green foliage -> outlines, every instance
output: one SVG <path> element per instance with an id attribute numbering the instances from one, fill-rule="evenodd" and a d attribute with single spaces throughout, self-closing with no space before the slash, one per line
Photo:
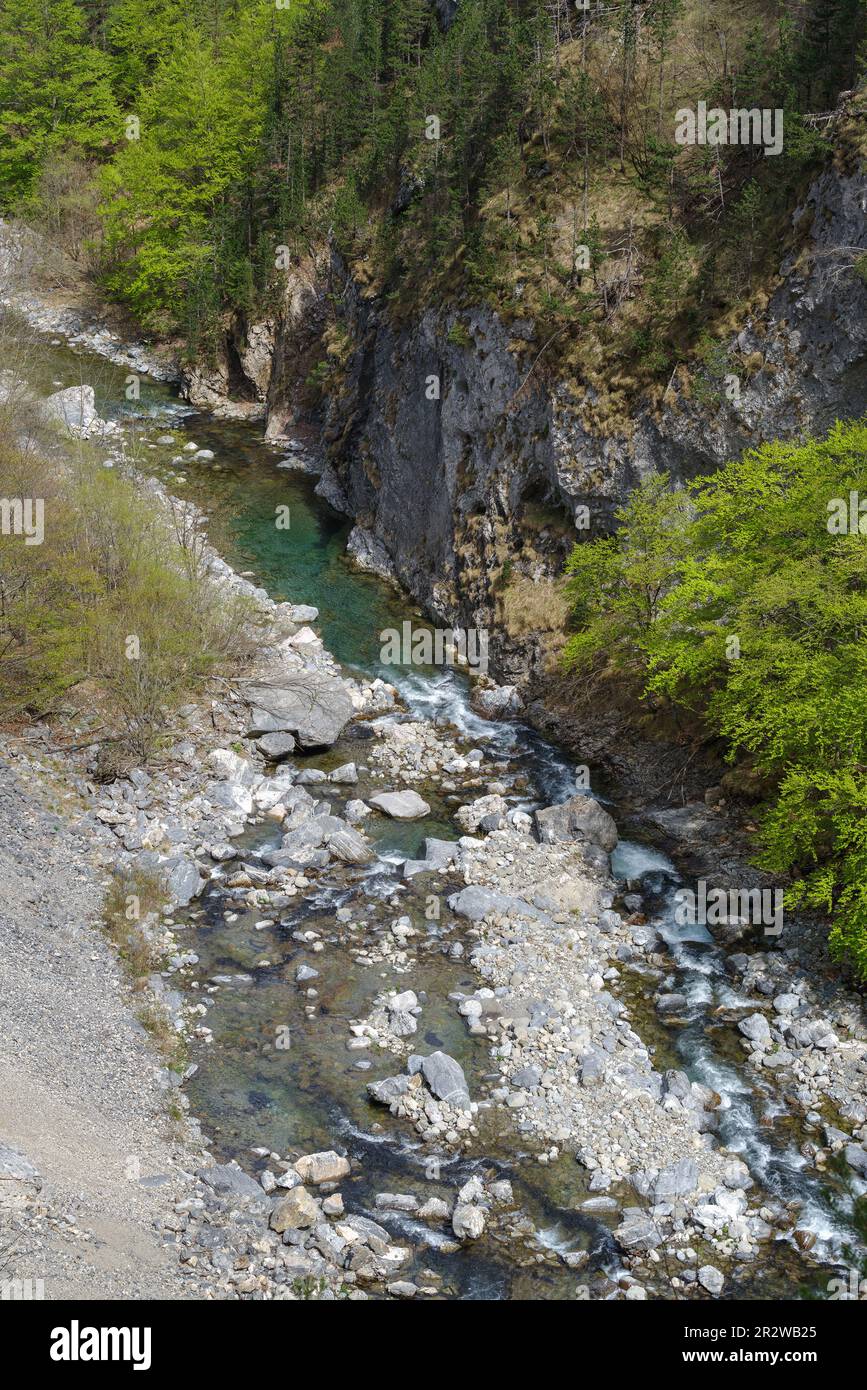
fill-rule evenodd
<path id="1" fill-rule="evenodd" d="M 120 117 L 111 88 L 109 63 L 104 54 L 89 43 L 83 11 L 71 0 L 5 0 L 0 9 L 0 205 L 7 209 L 32 189 L 47 155 L 70 143 L 85 153 L 105 153 L 120 136 Z"/>
<path id="2" fill-rule="evenodd" d="M 155 333 L 184 335 L 192 355 L 215 346 L 230 311 L 271 312 L 285 288 L 285 271 L 329 243 L 348 260 L 366 261 L 365 280 L 399 313 L 430 301 L 458 309 L 482 302 L 535 321 L 554 340 L 544 370 L 563 360 L 596 362 L 596 346 L 624 356 L 624 376 L 636 384 L 665 377 L 686 352 L 700 315 L 721 314 L 772 268 L 793 202 L 828 146 L 827 130 L 803 119 L 856 82 L 864 0 L 810 0 L 776 21 L 776 7 L 724 4 L 711 17 L 697 0 L 620 1 L 584 12 L 543 0 L 463 0 L 446 31 L 429 0 L 253 0 L 6 0 L 0 10 L 0 200 L 53 229 L 81 261 L 98 245 L 104 286 Z M 675 109 L 699 101 L 785 109 L 785 151 L 769 160 L 754 146 L 680 148 L 673 139 Z M 92 227 L 94 184 L 100 189 L 103 242 Z M 577 245 L 592 246 L 591 266 L 575 269 Z M 63 170 L 80 169 L 79 187 L 63 184 Z"/>
<path id="3" fill-rule="evenodd" d="M 617 535 L 577 547 L 569 563 L 573 617 L 579 628 L 566 649 L 570 664 L 608 657 L 616 667 L 642 675 L 646 691 L 691 710 L 726 740 L 732 757 L 746 757 L 777 788 L 764 816 L 762 864 L 775 872 L 796 875 L 788 903 L 803 903 L 832 913 L 831 947 L 867 977 L 867 534 L 837 522 L 836 498 L 848 513 L 850 493 L 867 493 L 867 425 L 837 425 L 825 441 L 767 445 L 689 488 L 689 500 L 666 492 L 663 477 L 644 484 L 621 514 Z"/>
<path id="4" fill-rule="evenodd" d="M 248 177 L 263 123 L 263 54 L 267 62 L 266 21 L 259 12 L 249 13 L 219 49 L 200 31 L 190 25 L 179 30 L 173 48 L 160 63 L 139 104 L 140 138 L 129 140 L 103 174 L 106 244 L 109 261 L 106 284 L 129 303 L 145 325 L 164 330 L 177 325 L 173 309 L 187 297 L 203 305 L 202 320 L 220 303 L 220 282 L 226 271 L 223 250 L 233 202 Z"/>

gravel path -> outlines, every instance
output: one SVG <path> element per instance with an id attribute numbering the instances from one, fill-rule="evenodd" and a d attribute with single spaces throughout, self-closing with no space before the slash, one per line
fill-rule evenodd
<path id="1" fill-rule="evenodd" d="M 74 797 L 50 807 L 50 794 L 26 770 L 14 771 L 14 757 L 0 762 L 0 1144 L 23 1154 L 42 1176 L 42 1185 L 0 1180 L 0 1278 L 43 1279 L 46 1299 L 181 1298 L 186 1292 L 176 1259 L 161 1243 L 154 1225 L 184 1192 L 183 1149 L 171 1132 L 158 1058 L 135 1016 L 115 956 L 97 928 L 105 877 L 99 847 L 70 826 Z"/>

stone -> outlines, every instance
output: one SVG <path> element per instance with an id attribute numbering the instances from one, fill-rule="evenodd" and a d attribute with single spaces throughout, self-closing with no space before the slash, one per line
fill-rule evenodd
<path id="1" fill-rule="evenodd" d="M 506 815 L 507 805 L 501 794 L 493 793 L 476 798 L 472 803 L 459 807 L 455 815 L 456 823 L 468 834 L 476 834 L 488 817 L 494 817 L 498 826 Z"/>
<path id="2" fill-rule="evenodd" d="M 656 1202 L 664 1202 L 677 1197 L 681 1198 L 692 1194 L 698 1186 L 700 1178 L 699 1165 L 695 1159 L 684 1157 L 661 1171 L 653 1184 L 652 1189 Z"/>
<path id="3" fill-rule="evenodd" d="M 775 1011 L 779 1014 L 784 1015 L 791 1015 L 796 1009 L 800 1007 L 801 1001 L 798 995 L 784 993 L 775 997 L 773 1001 Z"/>
<path id="4" fill-rule="evenodd" d="M 474 922 L 478 922 L 490 914 L 521 916 L 544 920 L 546 915 L 539 910 L 521 899 L 477 885 L 470 885 L 448 898 L 448 906 L 458 916 L 465 917 Z"/>
<path id="5" fill-rule="evenodd" d="M 490 719 L 499 719 L 517 714 L 522 709 L 522 700 L 515 685 L 497 685 L 490 681 L 483 684 L 477 684 L 473 689 L 471 696 L 471 706 L 484 717 Z"/>
<path id="6" fill-rule="evenodd" d="M 673 993 L 660 995 L 656 1002 L 657 1012 L 662 1016 L 681 1014 L 688 1008 L 688 1002 L 684 994 Z"/>
<path id="7" fill-rule="evenodd" d="M 540 1069 L 534 1066 L 526 1066 L 519 1069 L 512 1074 L 511 1083 L 517 1087 L 527 1089 L 535 1089 L 539 1084 L 541 1077 L 541 1073 Z"/>
<path id="8" fill-rule="evenodd" d="M 350 762 L 332 770 L 327 779 L 333 783 L 353 785 L 358 782 L 358 776 L 355 762 Z"/>
<path id="9" fill-rule="evenodd" d="M 291 732 L 304 749 L 328 748 L 335 743 L 354 712 L 352 701 L 345 683 L 339 678 L 315 670 L 283 675 L 278 682 L 266 683 L 247 682 L 244 695 L 251 708 L 250 733 Z M 262 729 L 258 717 L 260 711 L 269 717 L 269 727 Z"/>
<path id="10" fill-rule="evenodd" d="M 325 845 L 334 857 L 344 863 L 362 864 L 370 861 L 374 856 L 374 851 L 362 835 L 348 826 L 344 826 L 342 829 L 330 832 L 326 837 Z"/>
<path id="11" fill-rule="evenodd" d="M 470 1109 L 470 1099 L 468 1087 L 464 1073 L 458 1062 L 443 1051 L 436 1051 L 428 1056 L 420 1059 L 420 1070 L 429 1088 L 437 1098 L 459 1109 Z"/>
<path id="12" fill-rule="evenodd" d="M 44 403 L 44 408 L 47 414 L 65 424 L 72 432 L 86 432 L 100 422 L 95 406 L 95 391 L 90 385 L 79 385 L 63 389 L 48 396 Z"/>
<path id="13" fill-rule="evenodd" d="M 398 1211 L 410 1214 L 417 1213 L 419 1206 L 418 1198 L 411 1194 L 403 1194 L 384 1192 L 376 1195 L 375 1202 L 376 1209 Z"/>
<path id="14" fill-rule="evenodd" d="M 295 738 L 289 733 L 272 732 L 265 734 L 257 740 L 257 746 L 261 753 L 270 761 L 279 762 L 289 756 L 295 749 Z"/>
<path id="15" fill-rule="evenodd" d="M 298 1186 L 277 1200 L 273 1205 L 269 1220 L 270 1227 L 279 1234 L 291 1230 L 306 1229 L 316 1224 L 320 1217 L 319 1205 L 310 1193 L 302 1186 Z"/>
<path id="16" fill-rule="evenodd" d="M 389 1295 L 394 1297 L 411 1298 L 415 1296 L 418 1291 L 417 1287 L 414 1283 L 407 1281 L 394 1281 L 386 1285 L 386 1291 Z"/>
<path id="17" fill-rule="evenodd" d="M 846 1162 L 860 1174 L 867 1178 L 867 1147 L 850 1143 L 845 1146 L 844 1151 Z"/>
<path id="18" fill-rule="evenodd" d="M 713 1266 L 707 1265 L 698 1269 L 698 1281 L 705 1290 L 716 1297 L 721 1293 L 724 1285 L 724 1275 Z"/>
<path id="19" fill-rule="evenodd" d="M 187 906 L 192 899 L 200 894 L 204 886 L 204 880 L 194 862 L 182 856 L 166 859 L 161 866 L 164 874 L 168 891 L 176 905 Z"/>
<path id="20" fill-rule="evenodd" d="M 653 1220 L 640 1208 L 626 1208 L 623 1213 L 623 1221 L 614 1231 L 615 1238 L 625 1252 L 638 1251 L 650 1251 L 662 1243 L 664 1238 L 662 1232 Z"/>
<path id="21" fill-rule="evenodd" d="M 450 1206 L 440 1198 L 429 1198 L 418 1210 L 417 1214 L 420 1219 L 428 1221 L 446 1221 L 450 1215 Z"/>
<path id="22" fill-rule="evenodd" d="M 384 1105 L 389 1106 L 405 1094 L 409 1088 L 409 1078 L 405 1075 L 396 1075 L 379 1081 L 367 1083 L 367 1092 L 374 1101 Z"/>
<path id="23" fill-rule="evenodd" d="M 41 1188 L 42 1178 L 37 1168 L 24 1154 L 4 1143 L 0 1143 L 0 1184 L 17 1183 L 25 1184 L 30 1188 Z M 0 1205 L 5 1206 L 9 1200 L 8 1194 L 12 1189 L 0 1185 Z"/>
<path id="24" fill-rule="evenodd" d="M 227 1196 L 233 1199 L 262 1201 L 263 1195 L 259 1182 L 243 1171 L 237 1163 L 233 1160 L 228 1164 L 199 1169 L 197 1175 L 202 1181 L 220 1196 Z"/>
<path id="25" fill-rule="evenodd" d="M 452 1218 L 452 1229 L 456 1237 L 463 1240 L 476 1240 L 483 1234 L 486 1223 L 486 1213 L 482 1207 L 469 1203 L 459 1203 L 455 1208 Z"/>
<path id="26" fill-rule="evenodd" d="M 539 838 L 542 843 L 552 843 L 571 840 L 585 841 L 597 846 L 607 853 L 612 853 L 618 842 L 618 832 L 614 820 L 591 796 L 577 795 L 566 802 L 534 812 L 534 820 Z"/>
<path id="27" fill-rule="evenodd" d="M 404 820 L 414 820 L 430 814 L 431 807 L 415 792 L 410 790 L 379 793 L 369 798 L 370 804 L 392 818 Z"/>
<path id="28" fill-rule="evenodd" d="M 764 1045 L 769 1043 L 771 1038 L 771 1031 L 769 1022 L 763 1014 L 754 1014 L 742 1020 L 738 1024 L 739 1031 L 750 1040 Z"/>
<path id="29" fill-rule="evenodd" d="M 289 619 L 294 623 L 301 624 L 315 622 L 319 616 L 319 609 L 313 606 L 300 604 L 298 605 L 290 605 L 288 612 Z"/>
<path id="30" fill-rule="evenodd" d="M 296 1161 L 294 1168 L 304 1182 L 317 1185 L 338 1180 L 350 1173 L 350 1160 L 332 1151 L 324 1151 L 304 1156 Z"/>

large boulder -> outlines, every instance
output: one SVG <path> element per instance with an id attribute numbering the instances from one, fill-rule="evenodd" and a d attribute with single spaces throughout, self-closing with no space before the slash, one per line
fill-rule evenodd
<path id="1" fill-rule="evenodd" d="M 436 1097 L 455 1108 L 467 1110 L 470 1106 L 469 1090 L 463 1070 L 456 1060 L 442 1051 L 437 1051 L 425 1057 L 416 1056 L 410 1057 L 409 1068 L 411 1074 L 421 1071 L 427 1086 Z"/>
<path id="2" fill-rule="evenodd" d="M 344 863 L 350 863 L 359 864 L 369 862 L 373 857 L 373 850 L 364 837 L 354 830 L 347 826 L 342 829 L 329 832 L 325 842 L 328 849 L 334 857 Z"/>
<path id="3" fill-rule="evenodd" d="M 305 672 L 281 677 L 280 683 L 249 682 L 245 690 L 245 697 L 251 708 L 250 733 L 254 735 L 274 732 L 291 733 L 302 748 L 309 749 L 326 748 L 335 743 L 355 711 L 345 683 L 340 679 L 321 672 Z"/>
<path id="4" fill-rule="evenodd" d="M 263 1193 L 260 1184 L 233 1160 L 227 1164 L 199 1169 L 197 1176 L 218 1195 L 230 1198 L 234 1201 L 262 1203 Z"/>
<path id="5" fill-rule="evenodd" d="M 590 843 L 611 854 L 618 842 L 617 827 L 612 817 L 591 797 L 579 794 L 564 803 L 535 811 L 534 816 L 538 836 L 542 843 L 552 843 L 573 840 Z"/>
<path id="6" fill-rule="evenodd" d="M 392 818 L 407 820 L 417 819 L 428 815 L 431 809 L 428 803 L 424 801 L 422 797 L 412 790 L 405 790 L 380 793 L 369 798 L 370 804 Z"/>
<path id="7" fill-rule="evenodd" d="M 302 1186 L 295 1188 L 277 1200 L 272 1209 L 269 1221 L 271 1228 L 279 1234 L 289 1230 L 299 1230 L 306 1229 L 316 1224 L 320 1217 L 319 1205 L 310 1193 Z"/>
<path id="8" fill-rule="evenodd" d="M 95 406 L 94 389 L 88 385 L 80 385 L 59 390 L 48 397 L 43 404 L 48 415 L 64 424 L 74 433 L 89 432 L 91 428 L 102 423 L 99 418 Z"/>
<path id="9" fill-rule="evenodd" d="M 550 920 L 546 914 L 522 899 L 479 885 L 470 885 L 448 897 L 448 906 L 457 915 L 468 919 L 473 922 L 478 922 L 490 914 L 505 916 L 523 917 L 544 922 Z"/>
<path id="10" fill-rule="evenodd" d="M 303 1182 L 315 1185 L 336 1181 L 350 1173 L 350 1164 L 349 1159 L 333 1151 L 322 1151 L 306 1155 L 297 1160 L 294 1167 Z"/>

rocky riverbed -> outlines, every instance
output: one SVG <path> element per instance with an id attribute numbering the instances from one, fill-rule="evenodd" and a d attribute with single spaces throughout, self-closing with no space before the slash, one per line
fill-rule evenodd
<path id="1" fill-rule="evenodd" d="M 431 713 L 399 682 L 346 671 L 325 648 L 313 604 L 278 602 L 205 546 L 211 581 L 247 596 L 254 614 L 257 653 L 244 673 L 179 711 L 159 766 L 101 782 L 94 722 L 80 712 L 58 748 L 57 731 L 39 725 L 8 744 L 19 782 L 64 787 L 63 819 L 124 885 L 151 873 L 166 881 L 170 902 L 139 924 L 157 961 L 148 991 L 187 1047 L 187 1064 L 153 1071 L 183 1130 L 168 1182 L 147 1188 L 158 1248 L 181 1280 L 176 1297 L 460 1297 L 465 1267 L 498 1270 L 495 1295 L 617 1298 L 761 1296 L 765 1272 L 788 1292 L 840 1265 L 845 1227 L 813 1218 L 811 1193 L 836 1182 L 843 1214 L 865 1178 L 865 1036 L 860 998 L 816 970 L 818 946 L 808 930 L 775 942 L 689 942 L 672 932 L 666 894 L 678 881 L 669 860 L 637 866 L 607 807 L 563 782 L 553 799 L 511 725 L 472 718 L 458 681 L 449 712 Z M 319 1118 L 292 1126 L 271 1112 L 257 1137 L 255 1104 L 234 1127 L 204 1106 L 208 1073 L 248 1046 L 224 1022 L 232 1009 L 255 1026 L 255 1055 L 243 1062 L 247 1097 L 285 1049 L 299 1070 L 279 1094 L 302 1092 Z M 727 1121 L 755 1102 L 770 1127 L 781 1114 L 798 1124 L 791 1168 L 810 1178 L 803 1196 L 778 1185 Z M 53 1220 L 21 1145 L 8 1180 L 22 1230 Z M 677 1043 L 693 1031 L 714 1042 L 730 1070 L 686 1066 Z M 203 515 L 142 475 L 157 505 L 203 531 Z M 158 425 L 138 438 L 193 457 L 210 451 L 176 441 Z M 102 433 L 114 466 L 129 466 L 122 431 Z M 256 995 L 279 1001 L 291 1027 L 256 1009 Z M 486 700 L 508 716 L 513 697 L 486 686 Z M 714 980 L 714 1015 L 708 1018 L 698 982 Z M 387 1186 L 386 1153 L 400 1181 Z"/>

